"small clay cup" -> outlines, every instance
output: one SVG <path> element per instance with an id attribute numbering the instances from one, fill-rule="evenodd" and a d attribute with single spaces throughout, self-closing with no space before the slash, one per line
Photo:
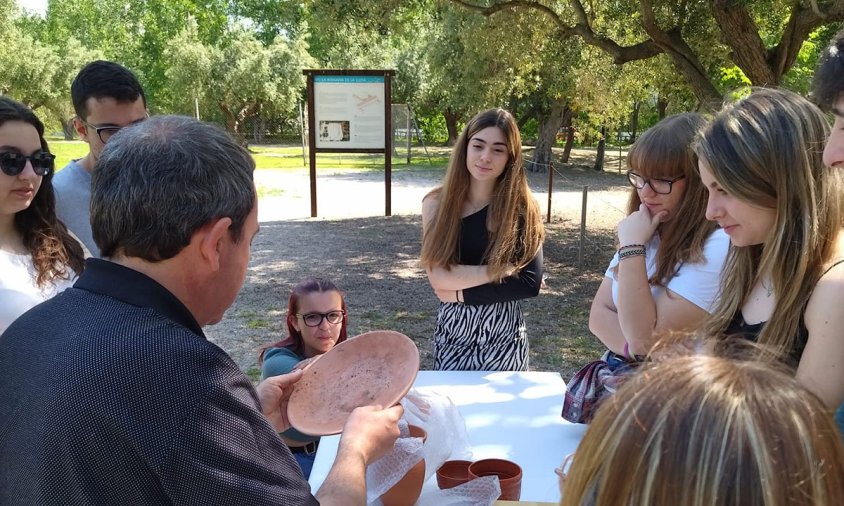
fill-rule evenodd
<path id="1" fill-rule="evenodd" d="M 382 506 L 413 506 L 420 496 L 425 476 L 425 458 L 409 469 L 405 476 L 400 479 L 397 483 L 381 496 Z M 409 437 L 422 438 L 424 444 L 427 438 L 427 434 L 425 430 L 420 427 L 408 424 Z"/>
<path id="2" fill-rule="evenodd" d="M 436 471 L 438 487 L 443 490 L 455 487 L 464 483 L 470 480 L 468 469 L 472 462 L 465 460 L 448 460 Z"/>
<path id="3" fill-rule="evenodd" d="M 501 500 L 518 501 L 520 497 L 522 477 L 522 470 L 520 466 L 514 462 L 502 459 L 482 459 L 471 464 L 468 469 L 470 479 L 487 476 L 497 476 L 500 481 L 501 494 L 498 499 Z"/>

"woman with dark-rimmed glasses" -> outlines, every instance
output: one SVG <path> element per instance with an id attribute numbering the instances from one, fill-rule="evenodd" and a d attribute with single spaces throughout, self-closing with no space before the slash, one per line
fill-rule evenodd
<path id="1" fill-rule="evenodd" d="M 82 248 L 56 216 L 52 180 L 55 157 L 49 152 L 42 123 L 31 110 L 19 102 L 0 95 L 0 274 L 0 335 L 19 316 L 27 310 L 70 286 L 83 268 L 84 257 Z"/>
<path id="2" fill-rule="evenodd" d="M 347 310 L 344 297 L 335 284 L 328 280 L 317 278 L 308 278 L 295 285 L 289 297 L 286 321 L 288 332 L 287 338 L 260 350 L 259 363 L 262 368 L 262 379 L 290 372 L 298 368 L 302 368 L 311 360 L 325 353 L 347 338 Z M 305 479 L 309 478 L 320 437 L 310 436 L 291 428 L 280 435 L 288 446 L 302 469 Z"/>
<path id="3" fill-rule="evenodd" d="M 608 348 L 607 360 L 611 366 L 621 365 L 647 353 L 661 334 L 694 329 L 700 324 L 711 309 L 718 294 L 721 272 L 729 246 L 729 239 L 717 226 L 706 220 L 705 211 L 707 194 L 697 174 L 697 158 L 691 147 L 696 134 L 706 123 L 700 114 L 688 113 L 668 117 L 644 133 L 630 149 L 627 157 L 628 177 L 632 187 L 627 216 L 618 225 L 618 248 L 594 299 L 590 314 L 590 329 Z"/>

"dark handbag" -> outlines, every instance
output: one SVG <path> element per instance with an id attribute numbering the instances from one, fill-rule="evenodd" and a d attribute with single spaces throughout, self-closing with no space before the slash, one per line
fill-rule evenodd
<path id="1" fill-rule="evenodd" d="M 567 385 L 562 412 L 562 417 L 572 423 L 589 423 L 600 404 L 604 399 L 615 393 L 626 377 L 633 369 L 638 362 L 627 362 L 618 355 L 608 351 L 601 360 L 597 360 L 589 363 L 575 373 Z"/>

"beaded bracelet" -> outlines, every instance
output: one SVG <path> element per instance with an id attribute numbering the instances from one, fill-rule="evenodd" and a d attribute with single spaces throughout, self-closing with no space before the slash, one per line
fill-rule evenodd
<path id="1" fill-rule="evenodd" d="M 620 261 L 629 257 L 638 256 L 646 256 L 646 250 L 643 248 L 630 248 L 623 251 L 619 250 L 618 256 Z"/>
<path id="2" fill-rule="evenodd" d="M 628 245 L 621 246 L 618 248 L 618 252 L 619 251 L 630 248 L 639 248 L 644 249 L 646 245 L 642 244 L 630 244 Z"/>

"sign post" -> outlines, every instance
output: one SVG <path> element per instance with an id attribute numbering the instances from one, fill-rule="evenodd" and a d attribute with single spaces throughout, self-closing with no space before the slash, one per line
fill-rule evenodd
<path id="1" fill-rule="evenodd" d="M 396 72 L 392 70 L 325 70 L 307 69 L 302 72 L 307 76 L 310 183 L 311 217 L 317 217 L 316 170 L 316 152 L 334 152 L 383 153 L 385 158 L 385 216 L 391 216 L 391 171 L 392 145 L 391 78 Z"/>

